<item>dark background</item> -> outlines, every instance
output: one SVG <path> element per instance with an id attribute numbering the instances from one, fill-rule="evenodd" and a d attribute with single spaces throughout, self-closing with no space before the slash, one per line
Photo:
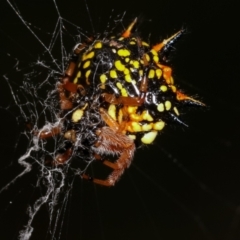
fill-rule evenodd
<path id="1" fill-rule="evenodd" d="M 153 43 L 169 36 L 183 27 L 187 30 L 181 41 L 177 44 L 176 49 L 172 54 L 170 63 L 173 68 L 176 82 L 190 94 L 196 94 L 209 106 L 204 110 L 190 111 L 184 116 L 190 128 L 177 127 L 167 128 L 154 144 L 140 149 L 136 152 L 133 164 L 114 188 L 104 188 L 76 179 L 69 197 L 66 210 L 59 222 L 62 227 L 62 235 L 58 238 L 71 240 L 80 239 L 104 239 L 128 240 L 157 239 L 170 240 L 174 239 L 195 240 L 235 240 L 240 239 L 240 218 L 239 214 L 240 194 L 239 178 L 240 164 L 239 152 L 240 144 L 240 119 L 239 96 L 240 81 L 239 66 L 240 44 L 239 29 L 239 8 L 235 0 L 219 1 L 214 0 L 204 1 L 181 1 L 165 0 L 140 2 L 136 1 L 99 1 L 87 0 L 87 8 L 83 0 L 70 0 L 56 2 L 62 17 L 79 26 L 84 30 L 92 32 L 90 17 L 96 33 L 103 31 L 108 23 L 110 18 L 127 11 L 123 22 L 125 26 L 136 16 L 140 18 L 138 28 L 146 38 L 151 34 L 150 38 Z M 5 185 L 20 171 L 16 166 L 17 158 L 24 153 L 24 140 L 18 141 L 20 129 L 16 122 L 14 112 L 6 109 L 12 98 L 3 76 L 17 70 L 14 66 L 15 58 L 25 65 L 40 59 L 44 49 L 28 30 L 6 2 L 2 0 L 0 4 L 0 103 L 3 107 L 0 112 L 0 136 L 1 186 Z M 37 190 L 34 172 L 19 180 L 0 195 L 1 203 L 0 214 L 1 224 L 0 239 L 17 239 L 19 231 L 26 222 L 25 212 L 29 204 L 33 203 Z M 52 33 L 57 20 L 57 13 L 51 0 L 14 1 L 13 3 L 19 9 L 24 20 L 32 24 L 34 31 L 44 43 L 48 43 L 51 37 L 48 32 Z M 49 212 L 45 206 L 33 221 L 34 232 L 31 239 L 52 239 L 47 235 Z M 72 36 L 66 44 L 68 52 L 75 43 Z M 14 82 L 21 84 L 21 79 L 14 79 Z M 15 148 L 15 142 L 20 143 Z M 90 13 L 86 12 L 88 6 Z"/>

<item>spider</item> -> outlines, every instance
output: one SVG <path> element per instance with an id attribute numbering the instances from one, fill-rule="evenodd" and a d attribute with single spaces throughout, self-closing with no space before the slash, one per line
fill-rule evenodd
<path id="1" fill-rule="evenodd" d="M 166 123 L 176 122 L 184 124 L 180 119 L 179 107 L 187 105 L 194 105 L 203 106 L 203 103 L 185 94 L 176 87 L 172 75 L 172 69 L 165 64 L 166 56 L 172 46 L 183 33 L 181 30 L 162 42 L 150 47 L 148 43 L 142 40 L 138 33 L 131 32 L 138 19 L 134 19 L 125 31 L 117 36 L 100 38 L 89 38 L 84 42 L 76 45 L 68 65 L 62 78 L 57 84 L 57 89 L 60 101 L 60 123 L 49 129 L 44 128 L 38 132 L 38 138 L 43 139 L 61 135 L 65 144 L 64 151 L 56 156 L 54 161 L 55 165 L 63 165 L 69 162 L 74 156 L 86 161 L 98 160 L 113 170 L 106 179 L 91 178 L 83 170 L 81 174 L 82 178 L 104 186 L 114 186 L 121 176 L 126 168 L 130 166 L 134 155 L 136 143 L 151 144 L 155 139 L 158 133 L 165 127 Z M 111 157 L 115 157 L 114 162 L 107 159 Z"/>

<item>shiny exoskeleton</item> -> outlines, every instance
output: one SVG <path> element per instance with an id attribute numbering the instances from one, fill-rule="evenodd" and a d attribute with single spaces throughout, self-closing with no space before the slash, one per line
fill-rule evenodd
<path id="1" fill-rule="evenodd" d="M 188 104 L 203 106 L 203 103 L 184 94 L 175 86 L 171 68 L 165 65 L 163 60 L 169 49 L 182 34 L 182 30 L 160 43 L 153 46 L 142 40 L 137 33 L 131 33 L 137 19 L 135 19 L 125 31 L 118 36 L 99 38 L 91 38 L 75 47 L 72 57 L 61 81 L 57 86 L 60 98 L 61 118 L 60 124 L 50 130 L 42 130 L 39 134 L 39 138 L 45 138 L 60 134 L 65 138 L 66 148 L 63 153 L 57 155 L 55 161 L 56 165 L 68 163 L 75 156 L 85 161 L 100 160 L 114 171 L 104 180 L 92 178 L 82 172 L 82 178 L 91 180 L 95 183 L 112 187 L 132 161 L 135 149 L 135 143 L 151 144 L 155 139 L 158 133 L 164 128 L 166 124 L 174 121 L 184 124 L 180 119 L 179 107 Z M 116 156 L 115 161 L 105 160 L 109 156 Z"/>

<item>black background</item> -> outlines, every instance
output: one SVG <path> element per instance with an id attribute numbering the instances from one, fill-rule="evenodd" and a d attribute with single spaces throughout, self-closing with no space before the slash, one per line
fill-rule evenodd
<path id="1" fill-rule="evenodd" d="M 102 188 L 76 178 L 64 217 L 61 239 L 117 239 L 157 239 L 170 240 L 174 239 L 197 240 L 213 239 L 220 240 L 240 240 L 240 220 L 239 213 L 240 193 L 239 178 L 240 164 L 239 160 L 240 126 L 239 89 L 240 85 L 239 62 L 240 51 L 239 22 L 239 9 L 235 0 L 224 1 L 175 1 L 171 0 L 147 1 L 100 1 L 86 0 L 90 15 L 83 0 L 70 0 L 56 2 L 62 17 L 91 32 L 90 14 L 96 33 L 105 30 L 110 17 L 127 11 L 124 20 L 126 26 L 136 15 L 140 19 L 138 28 L 146 37 L 151 33 L 152 42 L 162 40 L 183 27 L 188 30 L 171 56 L 171 64 L 176 82 L 190 94 L 197 94 L 208 106 L 205 110 L 191 111 L 184 116 L 190 128 L 167 128 L 153 145 L 137 150 L 133 164 L 114 188 Z M 16 58 L 22 63 L 30 63 L 37 60 L 44 50 L 43 48 L 9 6 L 6 0 L 1 0 L 0 7 L 0 95 L 1 114 L 0 137 L 1 185 L 3 186 L 15 176 L 19 170 L 14 163 L 25 150 L 15 146 L 15 142 L 25 145 L 17 140 L 20 129 L 11 111 L 5 110 L 12 98 L 2 75 L 16 70 L 13 66 Z M 25 214 L 28 204 L 34 203 L 35 189 L 34 173 L 24 177 L 0 195 L 1 200 L 1 239 L 17 239 L 19 231 L 26 222 Z M 46 32 L 52 32 L 56 23 L 57 14 L 52 1 L 48 0 L 18 1 L 14 3 L 19 9 L 24 20 L 32 24 L 34 30 L 43 42 L 47 43 L 51 37 Z M 33 223 L 34 231 L 31 239 L 51 239 L 47 234 L 49 212 L 45 206 L 36 217 Z M 75 41 L 69 41 L 66 48 L 70 50 Z M 17 83 L 21 84 L 21 79 L 14 79 Z"/>

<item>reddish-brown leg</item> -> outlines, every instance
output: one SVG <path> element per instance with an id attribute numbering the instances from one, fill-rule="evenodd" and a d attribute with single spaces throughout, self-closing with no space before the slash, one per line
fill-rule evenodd
<path id="1" fill-rule="evenodd" d="M 109 155 L 118 153 L 120 155 L 118 159 L 113 163 L 104 159 L 103 164 L 113 169 L 113 172 L 104 180 L 92 178 L 85 174 L 82 176 L 84 179 L 91 180 L 95 183 L 100 185 L 107 186 L 114 186 L 119 179 L 123 173 L 125 169 L 129 167 L 133 158 L 134 153 L 135 149 L 135 145 L 132 139 L 122 133 L 118 133 L 113 130 L 109 127 L 103 127 L 102 129 L 97 131 L 98 136 L 99 134 L 99 139 L 94 148 L 94 151 L 100 156 L 104 153 L 108 153 Z"/>
<path id="2" fill-rule="evenodd" d="M 66 92 L 67 90 L 70 94 L 75 94 L 77 91 L 78 87 L 79 86 L 71 81 L 74 75 L 77 70 L 77 60 L 75 59 L 73 60 L 71 60 L 67 68 L 64 73 L 64 75 L 60 83 L 58 83 L 57 87 L 59 94 L 60 102 L 60 106 L 62 110 L 67 110 L 72 108 L 72 103 L 68 96 L 66 96 Z M 75 48 L 74 53 L 76 55 L 78 55 L 85 49 L 86 45 L 85 43 L 81 44 L 80 44 Z"/>
<path id="3" fill-rule="evenodd" d="M 57 127 L 53 127 L 49 130 L 44 130 L 36 131 L 35 130 L 34 135 L 39 135 L 37 136 L 41 139 L 45 139 L 53 137 L 60 134 L 61 130 L 61 127 L 59 126 Z"/>
<path id="4" fill-rule="evenodd" d="M 98 136 L 98 140 L 93 150 L 98 154 L 94 157 L 98 160 L 102 160 L 100 156 L 104 153 L 108 153 L 110 155 L 119 154 L 119 157 L 114 163 L 107 160 L 103 160 L 103 164 L 113 169 L 113 172 L 104 180 L 93 178 L 93 179 L 85 174 L 83 176 L 84 179 L 92 180 L 96 184 L 107 186 L 114 186 L 121 176 L 126 168 L 130 166 L 135 150 L 135 146 L 134 141 L 127 136 L 120 132 L 121 129 L 118 123 L 113 119 L 109 115 L 104 109 L 100 109 L 100 111 L 102 118 L 106 123 L 110 127 L 103 127 L 102 129 L 98 129 L 96 133 Z"/>

